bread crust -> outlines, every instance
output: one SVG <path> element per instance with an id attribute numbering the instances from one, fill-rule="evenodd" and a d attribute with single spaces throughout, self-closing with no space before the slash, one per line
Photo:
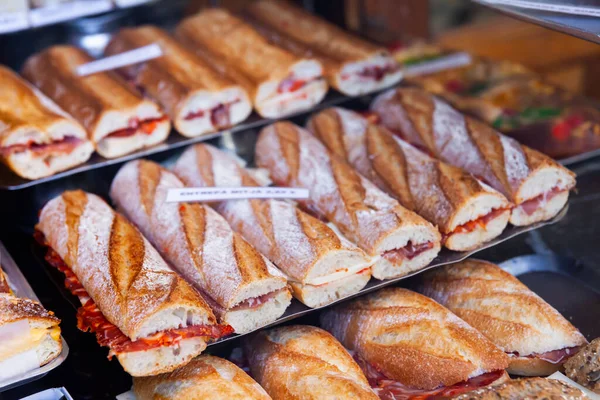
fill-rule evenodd
<path id="1" fill-rule="evenodd" d="M 287 399 L 309 400 L 343 398 L 378 400 L 377 395 L 373 392 L 361 371 L 348 352 L 328 333 L 319 328 L 308 326 L 286 326 L 258 333 L 243 341 L 243 349 L 250 366 L 251 374 L 274 400 Z"/>
<path id="2" fill-rule="evenodd" d="M 4 325 L 21 320 L 29 320 L 43 325 L 48 328 L 59 324 L 60 320 L 55 316 L 53 312 L 47 310 L 39 302 L 29 299 L 16 297 L 8 293 L 0 293 L 0 325 Z"/>
<path id="3" fill-rule="evenodd" d="M 527 378 L 512 380 L 500 385 L 492 386 L 480 389 L 455 397 L 456 400 L 494 400 L 505 399 L 509 400 L 530 399 L 569 400 L 585 400 L 589 398 L 583 392 L 558 380 L 541 378 Z"/>
<path id="4" fill-rule="evenodd" d="M 347 348 L 353 351 L 389 378 L 409 387 L 429 390 L 442 386 L 448 386 L 488 372 L 505 369 L 508 365 L 508 356 L 477 331 L 433 300 L 414 292 L 399 288 L 388 288 L 327 310 L 321 316 L 321 325 L 330 332 Z"/>

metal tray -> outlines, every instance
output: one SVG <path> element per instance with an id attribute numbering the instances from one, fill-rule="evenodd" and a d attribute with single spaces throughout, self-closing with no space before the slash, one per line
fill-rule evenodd
<path id="1" fill-rule="evenodd" d="M 561 164 L 566 166 L 574 164 L 592 159 L 598 157 L 600 157 L 600 149 L 596 149 L 586 152 L 582 153 L 566 158 L 558 160 Z"/>
<path id="2" fill-rule="evenodd" d="M 10 285 L 16 296 L 27 298 L 40 302 L 38 298 L 6 249 L 0 241 L 0 262 L 9 282 Z M 22 375 L 14 377 L 6 381 L 0 382 L 0 392 L 8 390 L 17 386 L 23 385 L 32 381 L 43 377 L 50 371 L 62 364 L 69 352 L 69 347 L 61 334 L 62 347 L 62 351 L 60 355 L 49 363 L 39 368 L 29 371 Z"/>

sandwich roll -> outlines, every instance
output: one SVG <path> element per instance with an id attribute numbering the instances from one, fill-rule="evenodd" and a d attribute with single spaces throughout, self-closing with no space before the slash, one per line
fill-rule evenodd
<path id="1" fill-rule="evenodd" d="M 165 140 L 170 132 L 170 122 L 158 105 L 142 96 L 114 72 L 101 72 L 86 76 L 79 76 L 76 71 L 78 66 L 89 62 L 93 59 L 82 50 L 71 46 L 61 45 L 51 47 L 30 57 L 26 62 L 22 71 L 23 76 L 30 81 L 80 123 L 87 131 L 89 139 L 93 142 L 96 150 L 102 156 L 108 158 L 119 157 L 143 148 L 155 145 Z"/>
<path id="2" fill-rule="evenodd" d="M 217 325 L 212 311 L 195 290 L 173 271 L 135 227 L 122 216 L 114 211 L 98 196 L 80 191 L 67 191 L 46 203 L 40 214 L 38 241 L 46 243 L 50 248 L 46 259 L 66 275 L 66 286 L 83 304 L 78 311 L 78 326 L 81 330 L 95 332 L 100 344 L 110 348 L 109 358 L 115 355 L 125 370 L 133 376 L 146 376 L 171 371 L 188 362 L 204 350 L 208 340 L 231 333 L 231 327 Z"/>
<path id="3" fill-rule="evenodd" d="M 84 163 L 89 159 L 94 149 L 93 144 L 88 140 L 86 132 L 82 126 L 70 117 L 56 104 L 8 68 L 0 66 L 0 160 L 19 176 L 28 179 L 40 179 Z"/>
<path id="4" fill-rule="evenodd" d="M 508 356 L 476 330 L 433 300 L 414 292 L 400 288 L 387 288 L 325 311 L 321 315 L 321 325 L 335 336 L 345 347 L 353 352 L 371 384 L 383 399 L 405 398 L 403 396 L 451 396 L 506 379 L 505 369 L 508 365 Z"/>
<path id="5" fill-rule="evenodd" d="M 359 291 L 366 285 L 370 278 L 372 260 L 358 247 L 339 235 L 322 221 L 302 211 L 290 202 L 268 199 L 243 199 L 220 202 L 215 208 L 229 223 L 233 229 L 239 233 L 286 274 L 295 297 L 310 307 L 319 307 Z M 199 144 L 186 150 L 175 165 L 174 171 L 188 187 L 227 187 L 260 186 L 250 173 L 239 165 L 236 159 L 209 145 Z"/>
<path id="6" fill-rule="evenodd" d="M 596 338 L 587 345 L 582 348 L 578 353 L 567 360 L 564 365 L 566 375 L 571 379 L 577 383 L 597 394 L 600 395 L 600 338 Z"/>
<path id="7" fill-rule="evenodd" d="M 176 129 L 184 136 L 193 137 L 227 128 L 245 120 L 252 111 L 252 105 L 245 89 L 222 76 L 199 57 L 176 41 L 160 28 L 149 26 L 135 28 L 121 29 L 112 39 L 104 52 L 108 55 L 113 55 L 155 43 L 161 47 L 163 56 L 142 63 L 129 66 L 121 69 L 129 81 L 133 82 L 141 91 L 154 99 L 167 111 Z"/>
<path id="8" fill-rule="evenodd" d="M 268 118 L 275 118 L 311 108 L 323 99 L 327 91 L 327 84 L 323 76 L 323 68 L 320 62 L 312 57 L 299 57 L 271 44 L 254 29 L 250 25 L 223 9 L 211 8 L 190 17 L 181 22 L 176 31 L 178 39 L 196 51 L 196 53 L 231 78 L 247 86 L 256 111 L 262 116 Z"/>
<path id="9" fill-rule="evenodd" d="M 184 184 L 171 172 L 150 161 L 136 160 L 124 165 L 113 180 L 110 193 L 113 203 L 131 219 L 156 247 L 170 264 L 198 290 L 213 309 L 220 321 L 231 326 L 236 333 L 246 333 L 272 322 L 282 315 L 291 302 L 291 295 L 285 278 L 277 268 L 238 234 L 231 229 L 226 220 L 211 208 L 200 204 L 165 202 L 169 189 L 183 188 Z"/>
<path id="10" fill-rule="evenodd" d="M 260 385 L 251 378 L 241 369 L 234 364 L 224 359 L 208 355 L 201 355 L 193 360 L 188 364 L 172 372 L 150 377 L 133 378 L 133 390 L 137 400 L 267 400 L 271 400 L 271 398 Z"/>
<path id="11" fill-rule="evenodd" d="M 250 366 L 250 373 L 274 400 L 300 399 L 305 400 L 338 399 L 377 400 L 377 396 L 369 386 L 369 383 L 352 357 L 337 340 L 324 330 L 310 326 L 285 326 L 266 331 L 262 331 L 243 341 L 244 354 Z"/>
<path id="12" fill-rule="evenodd" d="M 511 205 L 503 195 L 459 168 L 440 162 L 389 132 L 386 128 L 371 124 L 359 114 L 340 108 L 330 108 L 315 115 L 308 121 L 308 129 L 333 153 L 345 159 L 359 172 L 397 200 L 406 208 L 415 212 L 437 226 L 443 236 L 443 244 L 449 249 L 459 251 L 471 250 L 500 235 L 508 223 Z"/>
<path id="13" fill-rule="evenodd" d="M 575 186 L 575 174 L 548 157 L 519 143 L 513 139 L 497 132 L 486 124 L 461 114 L 441 100 L 419 89 L 409 88 L 391 90 L 377 97 L 370 107 L 380 116 L 382 125 L 412 144 L 423 149 L 442 161 L 463 169 L 477 177 L 500 192 L 515 205 L 511 213 L 510 221 L 513 225 L 522 226 L 550 219 L 557 215 L 567 202 L 570 190 Z"/>
<path id="14" fill-rule="evenodd" d="M 589 397 L 585 395 L 582 391 L 561 381 L 553 379 L 537 378 L 523 378 L 509 381 L 498 385 L 479 389 L 468 393 L 453 397 L 456 400 L 496 400 L 500 399 L 507 400 L 538 399 L 559 400 L 589 400 Z"/>
<path id="15" fill-rule="evenodd" d="M 304 129 L 288 122 L 278 122 L 263 129 L 256 144 L 255 160 L 258 166 L 266 168 L 276 184 L 295 187 L 302 187 L 310 190 L 310 198 L 305 201 L 305 207 L 337 226 L 342 234 L 358 245 L 369 255 L 374 257 L 379 256 L 372 268 L 372 275 L 378 279 L 399 277 L 420 269 L 430 263 L 440 250 L 440 234 L 432 225 L 411 211 L 406 209 L 357 172 L 341 158 L 329 152 L 317 139 Z"/>
<path id="16" fill-rule="evenodd" d="M 273 43 L 293 53 L 299 57 L 313 57 L 320 61 L 324 67 L 326 76 L 330 85 L 346 95 L 354 96 L 373 92 L 398 83 L 402 77 L 400 67 L 386 49 L 375 45 L 345 31 L 324 20 L 309 13 L 287 1 L 260 0 L 249 3 L 246 12 L 249 19 L 259 32 Z"/>
<path id="17" fill-rule="evenodd" d="M 510 356 L 509 373 L 516 375 L 534 376 L 549 375 L 557 371 L 565 360 L 577 352 L 578 348 L 587 343 L 583 335 L 557 311 L 513 276 L 492 263 L 478 260 L 468 260 L 431 271 L 424 276 L 419 291 L 439 302 L 482 333 Z"/>

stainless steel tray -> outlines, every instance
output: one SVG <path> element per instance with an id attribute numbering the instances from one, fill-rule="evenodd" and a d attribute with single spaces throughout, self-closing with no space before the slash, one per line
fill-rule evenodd
<path id="1" fill-rule="evenodd" d="M 579 154 L 566 158 L 558 160 L 561 164 L 566 166 L 589 160 L 598 157 L 600 157 L 600 149 L 597 149 Z"/>
<path id="2" fill-rule="evenodd" d="M 16 296 L 21 297 L 28 298 L 39 302 L 39 300 L 29 284 L 2 243 L 0 241 L 0 263 L 5 272 L 10 285 Z M 69 352 L 69 347 L 61 335 L 62 345 L 62 351 L 60 355 L 49 363 L 39 368 L 33 370 L 0 383 L 0 392 L 8 390 L 17 386 L 23 385 L 32 381 L 43 377 L 50 371 L 62 364 Z"/>

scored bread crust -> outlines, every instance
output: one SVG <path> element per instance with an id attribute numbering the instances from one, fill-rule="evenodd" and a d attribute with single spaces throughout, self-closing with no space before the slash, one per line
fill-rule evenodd
<path id="1" fill-rule="evenodd" d="M 218 307 L 212 307 L 221 319 L 230 309 L 248 299 L 261 296 L 282 289 L 289 292 L 286 287 L 286 280 L 273 264 L 230 228 L 225 219 L 212 209 L 201 204 L 166 202 L 169 189 L 183 189 L 184 185 L 173 173 L 150 161 L 136 160 L 125 164 L 117 174 L 112 183 L 110 194 L 113 201 L 141 230 L 172 265 L 201 292 L 217 303 Z M 285 307 L 279 311 L 283 313 Z"/>
<path id="2" fill-rule="evenodd" d="M 154 400 L 158 398 L 167 398 L 171 400 L 212 400 L 216 399 L 243 400 L 247 399 L 258 400 L 270 400 L 271 398 L 261 386 L 236 365 L 224 359 L 208 355 L 201 355 L 186 365 L 170 373 L 149 377 L 133 378 L 133 389 L 137 400 Z"/>
<path id="3" fill-rule="evenodd" d="M 136 228 L 122 216 L 114 211 L 98 196 L 78 190 L 64 192 L 47 203 L 41 211 L 37 229 L 43 233 L 47 242 L 73 272 L 106 319 L 117 327 L 133 341 L 151 335 L 156 332 L 193 325 L 216 323 L 213 313 L 196 291 L 172 270 Z"/>
<path id="4" fill-rule="evenodd" d="M 391 90 L 378 96 L 371 105 L 371 109 L 380 116 L 382 125 L 397 133 L 407 141 L 428 150 L 436 157 L 452 165 L 462 168 L 483 180 L 518 206 L 525 201 L 536 197 L 556 188 L 562 191 L 570 191 L 575 185 L 575 174 L 548 157 L 534 150 L 520 144 L 515 140 L 499 133 L 484 123 L 463 115 L 441 100 L 419 89 L 413 88 L 403 88 Z M 511 223 L 520 225 L 533 223 L 548 217 L 548 213 L 540 213 L 537 219 L 528 219 L 524 221 L 519 217 L 511 219 Z M 560 211 L 561 207 L 550 218 Z"/>
<path id="5" fill-rule="evenodd" d="M 411 261 L 389 261 L 382 256 L 373 266 L 373 275 L 379 279 L 404 275 L 427 265 L 439 251 L 441 237 L 437 229 L 413 212 L 406 209 L 357 172 L 342 159 L 332 154 L 313 136 L 305 130 L 289 122 L 278 122 L 263 129 L 260 134 L 256 145 L 255 156 L 257 165 L 268 169 L 275 183 L 295 187 L 303 187 L 310 190 L 310 197 L 306 202 L 307 207 L 316 212 L 337 226 L 343 234 L 373 257 L 387 251 L 404 247 L 411 241 L 413 245 L 429 242 L 433 243 L 433 248 Z"/>
<path id="6" fill-rule="evenodd" d="M 378 400 L 377 395 L 373 392 L 359 367 L 348 352 L 327 332 L 313 326 L 287 326 L 259 332 L 242 342 L 245 356 L 249 363 L 251 374 L 273 399 L 297 399 L 314 400 L 326 398 L 340 398 Z"/>
<path id="7" fill-rule="evenodd" d="M 566 319 L 556 310 L 512 275 L 493 264 L 485 261 L 470 259 L 459 263 L 429 271 L 423 277 L 419 287 L 419 291 L 439 302 L 481 332 L 506 353 L 518 352 L 521 357 L 510 357 L 510 372 L 527 375 L 552 373 L 559 368 L 558 364 L 553 365 L 542 360 L 522 357 L 535 353 L 539 354 L 570 347 L 580 346 L 587 343 L 585 337 Z"/>
<path id="8" fill-rule="evenodd" d="M 479 389 L 454 397 L 455 400 L 494 400 L 505 399 L 509 400 L 530 399 L 569 400 L 587 400 L 588 398 L 582 391 L 559 380 L 542 378 L 526 378 L 511 380 L 500 385 L 490 386 Z"/>
<path id="9" fill-rule="evenodd" d="M 233 228 L 276 265 L 293 281 L 301 283 L 309 283 L 315 278 L 325 276 L 334 272 L 336 267 L 350 269 L 360 264 L 366 269 L 372 260 L 359 248 L 337 234 L 323 222 L 298 209 L 292 203 L 271 199 L 246 199 L 220 202 L 215 208 L 230 224 Z M 216 148 L 209 145 L 199 144 L 186 150 L 175 164 L 174 171 L 188 187 L 238 187 L 259 186 L 255 179 L 231 157 Z M 337 255 L 341 258 L 339 262 L 331 262 L 327 259 Z"/>
<path id="10" fill-rule="evenodd" d="M 352 111 L 336 107 L 327 109 L 312 116 L 307 124 L 308 129 L 333 153 L 345 159 L 358 171 L 400 202 L 404 207 L 417 213 L 438 227 L 442 233 L 449 234 L 460 225 L 483 216 L 492 210 L 509 208 L 510 204 L 503 195 L 479 181 L 467 172 L 434 159 L 401 139 L 392 135 L 387 129 L 370 123 L 360 115 Z M 453 246 L 452 250 L 465 250 L 481 243 L 475 241 L 463 246 Z M 507 217 L 503 226 L 509 221 Z M 502 228 L 496 231 L 501 234 Z"/>
<path id="11" fill-rule="evenodd" d="M 409 387 L 428 390 L 442 386 L 449 386 L 488 372 L 505 369 L 508 365 L 508 356 L 480 333 L 446 309 L 434 301 L 417 293 L 402 288 L 388 288 L 327 310 L 321 316 L 321 325 L 330 332 L 347 348 L 353 351 L 389 378 Z"/>

